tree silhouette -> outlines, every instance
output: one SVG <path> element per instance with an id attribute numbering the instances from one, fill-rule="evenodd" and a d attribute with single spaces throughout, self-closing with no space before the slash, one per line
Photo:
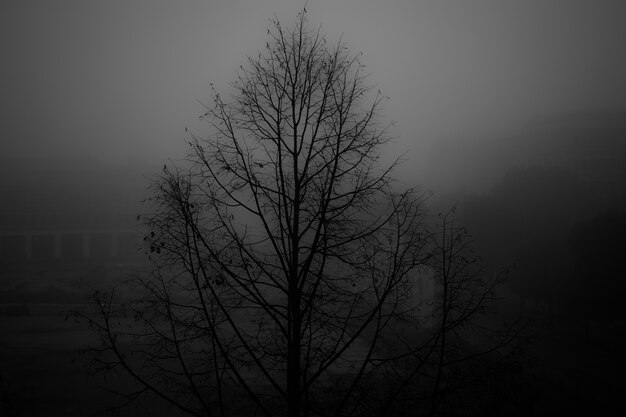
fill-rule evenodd
<path id="1" fill-rule="evenodd" d="M 418 399 L 412 394 L 428 376 L 427 395 L 435 411 L 441 403 L 440 388 L 452 389 L 444 383 L 447 361 L 460 361 L 448 353 L 452 333 L 467 324 L 485 302 L 493 283 L 476 280 L 478 272 L 467 273 L 474 259 L 466 253 L 466 236 L 444 221 L 441 230 L 430 230 L 423 195 L 412 190 L 398 192 L 390 173 L 397 162 L 381 169 L 379 151 L 390 139 L 386 128 L 378 125 L 377 112 L 384 97 L 368 83 L 358 56 L 352 56 L 342 42 L 331 48 L 319 30 L 309 30 L 305 13 L 300 13 L 294 28 L 286 29 L 273 19 L 266 50 L 241 67 L 230 98 L 225 99 L 213 89 L 214 101 L 203 117 L 212 124 L 213 134 L 209 138 L 191 137 L 189 158 L 182 164 L 165 166 L 153 185 L 152 212 L 145 216 L 146 244 L 156 268 L 152 274 L 140 278 L 144 296 L 124 303 L 115 297 L 115 291 L 94 293 L 98 313 L 88 319 L 102 341 L 93 360 L 100 370 L 120 370 L 131 376 L 139 388 L 124 394 L 129 401 L 151 394 L 190 416 L 245 415 L 290 416 L 384 415 Z M 415 302 L 415 277 L 425 270 L 440 282 L 431 298 L 421 304 Z M 425 325 L 425 314 L 442 325 Z M 445 294 L 441 304 L 438 293 L 443 288 Z"/>

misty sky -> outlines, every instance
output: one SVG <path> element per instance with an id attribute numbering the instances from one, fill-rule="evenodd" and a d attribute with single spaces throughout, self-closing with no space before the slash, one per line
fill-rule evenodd
<path id="1" fill-rule="evenodd" d="M 267 24 L 274 12 L 284 24 L 291 24 L 304 1 L 274 0 L 195 0 L 191 1 L 139 0 L 3 0 L 0 4 L 1 80 L 1 155 L 93 155 L 107 162 L 123 163 L 134 159 L 157 160 L 182 156 L 186 126 L 203 135 L 209 128 L 197 120 L 203 109 L 199 101 L 209 102 L 208 83 L 225 93 L 240 64 L 246 63 L 246 56 L 264 48 Z M 331 40 L 342 34 L 352 52 L 362 51 L 373 81 L 391 100 L 384 108 L 386 118 L 397 121 L 397 153 L 410 149 L 408 157 L 420 162 L 432 142 L 448 136 L 471 141 L 484 135 L 505 134 L 534 119 L 581 109 L 626 109 L 626 1 L 473 0 L 457 1 L 383 0 L 308 0 L 311 25 L 321 24 Z"/>

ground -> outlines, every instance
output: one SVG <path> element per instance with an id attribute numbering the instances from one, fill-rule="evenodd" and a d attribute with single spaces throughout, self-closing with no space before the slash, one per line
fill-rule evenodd
<path id="1" fill-rule="evenodd" d="M 112 376 L 105 380 L 100 376 L 90 376 L 85 358 L 77 352 L 95 340 L 85 325 L 75 322 L 67 312 L 87 309 L 86 297 L 91 289 L 122 279 L 126 272 L 138 265 L 103 264 L 97 265 L 76 264 L 72 265 L 42 264 L 19 267 L 15 265 L 0 265 L 0 399 L 0 408 L 5 416 L 88 416 L 103 410 L 114 399 L 101 389 L 101 385 L 129 384 L 124 378 Z M 612 415 L 621 396 L 625 368 L 623 358 L 625 325 L 621 322 L 602 323 L 594 322 L 584 324 L 535 310 L 531 330 L 533 342 L 528 346 L 524 362 L 515 368 L 505 367 L 497 368 L 487 381 L 458 395 L 457 399 L 473 398 L 480 415 L 578 415 L 593 414 Z M 141 408 L 120 412 L 120 416 L 160 415 Z M 496 409 L 486 408 L 486 399 L 504 395 L 508 389 L 505 401 L 492 403 Z"/>

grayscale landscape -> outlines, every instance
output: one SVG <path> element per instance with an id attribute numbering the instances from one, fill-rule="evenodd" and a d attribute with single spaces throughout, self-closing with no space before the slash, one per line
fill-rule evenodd
<path id="1" fill-rule="evenodd" d="M 1 85 L 0 180 L 0 416 L 501 416 L 622 415 L 626 312 L 623 256 L 626 244 L 626 4 L 609 0 L 535 1 L 309 0 L 77 1 L 9 0 L 0 4 Z"/>

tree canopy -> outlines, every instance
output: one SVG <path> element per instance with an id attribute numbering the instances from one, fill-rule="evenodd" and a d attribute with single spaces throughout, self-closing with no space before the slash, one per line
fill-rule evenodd
<path id="1" fill-rule="evenodd" d="M 467 252 L 468 234 L 454 225 L 452 212 L 442 216 L 441 228 L 429 228 L 424 193 L 400 189 L 391 176 L 395 164 L 381 166 L 380 149 L 391 140 L 386 125 L 380 123 L 378 109 L 385 97 L 368 82 L 359 54 L 353 56 L 344 44 L 329 45 L 320 30 L 310 29 L 303 11 L 292 28 L 285 28 L 276 20 L 271 21 L 266 49 L 242 65 L 228 97 L 213 90 L 213 102 L 202 117 L 210 123 L 211 135 L 205 138 L 191 134 L 189 155 L 183 163 L 166 165 L 152 186 L 151 211 L 143 217 L 150 256 L 156 267 L 153 273 L 140 279 L 145 289 L 143 297 L 126 304 L 117 302 L 112 293 L 98 293 L 99 318 L 90 320 L 103 341 L 97 363 L 105 368 L 124 369 L 140 386 L 134 396 L 154 395 L 182 412 L 198 416 L 255 414 L 268 415 L 381 415 L 419 395 L 435 399 L 427 407 L 438 407 L 443 397 L 435 392 L 453 389 L 444 380 L 444 361 L 460 362 L 458 354 L 448 350 L 462 335 L 452 332 L 465 326 L 486 301 L 494 282 L 479 279 L 476 258 Z M 430 271 L 432 293 L 415 303 L 416 279 Z M 130 313 L 135 320 L 130 330 L 115 329 L 115 320 Z M 421 386 L 424 375 L 437 382 Z"/>

